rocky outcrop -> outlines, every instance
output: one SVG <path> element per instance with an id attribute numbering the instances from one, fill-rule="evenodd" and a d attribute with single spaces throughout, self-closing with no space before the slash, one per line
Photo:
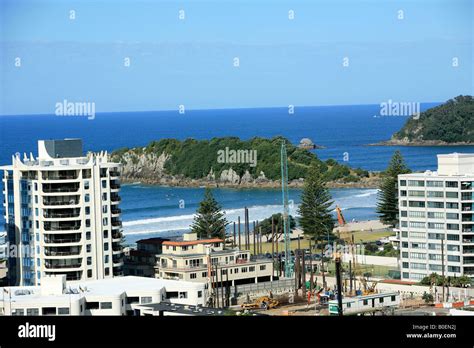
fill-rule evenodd
<path id="1" fill-rule="evenodd" d="M 129 151 L 118 155 L 112 155 L 112 160 L 122 163 L 121 173 L 122 181 L 126 183 L 130 183 L 139 181 L 145 184 L 158 185 L 190 187 L 198 187 L 202 186 L 219 187 L 250 188 L 281 188 L 280 180 L 272 180 L 268 179 L 262 170 L 256 178 L 248 170 L 241 176 L 230 166 L 222 171 L 219 176 L 211 167 L 210 171 L 204 178 L 198 179 L 193 179 L 178 175 L 173 176 L 168 174 L 165 167 L 167 162 L 171 157 L 163 152 L 159 157 L 156 154 L 144 152 L 138 155 L 133 151 Z M 376 175 L 372 175 L 368 178 L 362 178 L 356 182 L 333 181 L 326 184 L 331 188 L 374 188 L 379 186 L 379 177 Z M 289 181 L 289 187 L 302 187 L 304 183 L 304 178 Z"/>

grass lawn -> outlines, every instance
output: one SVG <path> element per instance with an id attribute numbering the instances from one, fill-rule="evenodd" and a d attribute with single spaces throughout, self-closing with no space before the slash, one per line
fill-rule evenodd
<path id="1" fill-rule="evenodd" d="M 341 237 L 346 240 L 350 240 L 352 234 L 354 234 L 354 240 L 356 244 L 361 242 L 369 242 L 378 240 L 382 238 L 394 235 L 394 233 L 390 231 L 357 231 L 352 233 L 342 234 Z M 272 252 L 272 243 L 264 242 L 262 246 L 263 253 Z M 309 248 L 309 241 L 306 237 L 300 240 L 300 246 L 303 250 Z M 290 244 L 290 249 L 294 250 L 298 248 L 298 240 L 292 240 Z M 279 252 L 284 251 L 284 243 L 280 242 L 279 245 Z M 253 254 L 253 249 L 252 244 L 250 248 Z"/>

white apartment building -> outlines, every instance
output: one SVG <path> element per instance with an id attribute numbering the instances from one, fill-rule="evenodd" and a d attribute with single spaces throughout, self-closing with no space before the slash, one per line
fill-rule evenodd
<path id="1" fill-rule="evenodd" d="M 24 154 L 22 159 L 18 153 L 12 157 L 12 165 L 0 167 L 4 172 L 4 189 L 5 229 L 7 233 L 9 280 L 9 285 L 39 285 L 43 276 L 63 274 L 70 280 L 90 280 L 107 278 L 122 275 L 121 221 L 119 205 L 120 199 L 119 164 L 109 162 L 107 152 L 83 155 L 82 141 L 78 139 L 67 139 L 63 140 L 38 140 L 38 158 Z"/>
<path id="2" fill-rule="evenodd" d="M 151 278 L 128 276 L 96 280 L 66 282 L 66 275 L 57 275 L 55 276 L 45 276 L 40 286 L 20 286 L 0 288 L 2 295 L 0 299 L 0 315 L 13 316 L 80 315 L 159 315 L 154 313 L 153 308 L 161 305 L 163 308 L 167 304 L 194 306 L 202 307 L 207 301 L 207 291 L 204 284 Z M 196 308 L 188 313 L 192 316 L 194 311 L 199 314 L 200 308 Z M 165 311 L 172 314 L 174 310 L 170 309 Z"/>
<path id="3" fill-rule="evenodd" d="M 273 281 L 273 267 L 272 260 L 267 258 L 255 258 L 250 255 L 250 251 L 236 248 L 225 248 L 223 240 L 218 238 L 208 239 L 197 239 L 197 235 L 193 233 L 188 233 L 183 235 L 183 241 L 164 241 L 162 244 L 162 254 L 158 255 L 158 263 L 156 269 L 156 277 L 164 279 L 172 279 L 196 282 L 212 282 L 218 287 L 225 285 L 233 286 L 241 284 L 264 282 Z"/>
<path id="4" fill-rule="evenodd" d="M 473 187 L 474 183 L 474 154 L 455 154 L 438 155 L 438 168 L 436 172 L 427 171 L 423 173 L 418 173 L 399 175 L 398 179 L 399 201 L 399 216 L 401 271 L 402 279 L 418 281 L 429 274 L 434 273 L 451 277 L 465 275 L 474 277 L 474 195 Z"/>

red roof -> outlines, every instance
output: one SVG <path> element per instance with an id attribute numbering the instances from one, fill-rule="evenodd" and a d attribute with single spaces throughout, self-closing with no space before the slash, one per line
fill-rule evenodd
<path id="1" fill-rule="evenodd" d="M 188 241 L 167 241 L 163 242 L 163 245 L 178 246 L 196 245 L 201 244 L 217 243 L 221 243 L 224 241 L 223 240 L 218 238 L 215 238 L 211 239 L 207 239 Z"/>
<path id="2" fill-rule="evenodd" d="M 398 280 L 394 279 L 388 279 L 386 280 L 381 280 L 380 283 L 396 284 L 405 285 L 413 285 L 417 284 L 417 282 L 407 281 Z"/>

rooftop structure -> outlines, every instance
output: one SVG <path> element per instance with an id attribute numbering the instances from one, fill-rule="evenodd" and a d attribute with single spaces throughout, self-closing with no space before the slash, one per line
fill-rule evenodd
<path id="1" fill-rule="evenodd" d="M 433 172 L 415 173 L 399 175 L 398 179 L 399 199 L 399 235 L 401 256 L 401 275 L 403 280 L 418 281 L 432 273 L 453 277 L 464 275 L 474 278 L 474 154 L 454 154 L 438 155 L 438 170 Z"/>
<path id="2" fill-rule="evenodd" d="M 0 289 L 4 295 L 0 303 L 0 314 L 7 315 L 141 315 L 139 307 L 141 305 L 170 303 L 195 306 L 202 306 L 206 303 L 207 291 L 204 284 L 160 279 L 129 276 L 89 281 L 66 282 L 65 275 L 44 277 L 41 286 L 24 286 L 6 287 Z"/>

